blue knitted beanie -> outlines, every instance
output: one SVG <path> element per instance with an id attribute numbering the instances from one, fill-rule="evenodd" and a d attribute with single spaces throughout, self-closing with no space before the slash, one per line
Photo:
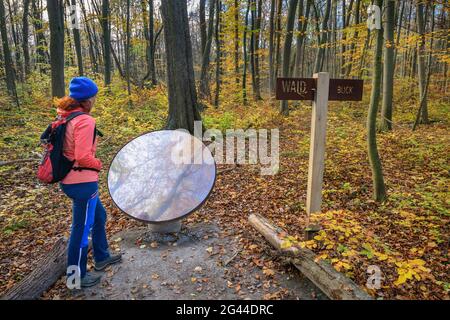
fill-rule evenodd
<path id="1" fill-rule="evenodd" d="M 98 91 L 98 88 L 94 81 L 86 77 L 76 77 L 71 80 L 69 87 L 69 96 L 74 99 L 80 101 L 86 100 L 96 95 Z"/>

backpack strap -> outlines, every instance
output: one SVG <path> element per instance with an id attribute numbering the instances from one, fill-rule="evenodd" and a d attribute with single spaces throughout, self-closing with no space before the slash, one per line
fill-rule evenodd
<path id="1" fill-rule="evenodd" d="M 80 167 L 72 167 L 72 170 L 77 171 L 88 170 L 98 172 L 99 172 L 101 171 L 94 168 Z"/>
<path id="2" fill-rule="evenodd" d="M 75 113 L 71 113 L 66 119 L 66 123 L 67 123 L 78 116 L 87 113 L 81 112 L 73 112 Z M 101 171 L 94 168 L 82 167 L 72 167 L 72 170 L 77 171 L 87 170 L 92 171 L 99 172 Z M 95 139 L 98 134 L 101 138 L 103 135 L 103 133 L 95 127 L 94 130 L 94 134 L 93 143 L 95 143 Z"/>
<path id="3" fill-rule="evenodd" d="M 66 117 L 66 123 L 77 117 L 81 115 L 86 114 L 85 112 L 77 111 L 78 112 L 74 112 L 70 114 L 70 115 Z"/>

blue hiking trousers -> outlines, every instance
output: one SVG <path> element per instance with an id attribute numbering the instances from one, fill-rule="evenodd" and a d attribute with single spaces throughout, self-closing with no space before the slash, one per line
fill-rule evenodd
<path id="1" fill-rule="evenodd" d="M 99 198 L 98 191 L 98 182 L 86 182 L 88 183 L 70 184 L 60 184 L 61 189 L 66 195 L 72 199 L 73 205 L 72 209 L 73 211 L 72 223 L 68 249 L 68 266 L 76 266 L 81 278 L 85 276 L 86 272 L 88 248 L 88 236 L 92 231 L 92 241 L 94 258 L 96 262 L 101 262 L 110 257 L 109 253 L 105 227 L 106 219 L 106 212 Z M 70 277 L 73 273 L 66 275 Z"/>

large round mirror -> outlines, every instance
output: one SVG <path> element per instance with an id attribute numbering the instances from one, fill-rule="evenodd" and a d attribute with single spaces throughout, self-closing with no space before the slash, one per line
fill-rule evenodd
<path id="1" fill-rule="evenodd" d="M 213 188 L 216 176 L 216 168 L 213 156 L 208 148 L 197 138 L 182 130 L 162 130 L 144 134 L 134 139 L 121 148 L 112 161 L 108 174 L 108 186 L 109 192 L 115 204 L 125 213 L 138 220 L 150 223 L 160 223 L 172 221 L 182 218 L 198 209 L 206 200 Z"/>

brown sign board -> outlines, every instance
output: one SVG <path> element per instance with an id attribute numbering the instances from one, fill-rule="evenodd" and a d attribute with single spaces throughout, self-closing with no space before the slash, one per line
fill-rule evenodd
<path id="1" fill-rule="evenodd" d="M 277 78 L 276 89 L 276 100 L 314 100 L 314 93 L 316 86 L 316 80 L 312 78 Z"/>
<path id="2" fill-rule="evenodd" d="M 316 87 L 316 79 L 312 78 L 277 78 L 276 89 L 276 100 L 314 100 L 314 95 Z M 329 88 L 329 94 L 328 101 L 361 101 L 363 92 L 363 80 L 343 79 L 330 79 Z"/>
<path id="3" fill-rule="evenodd" d="M 330 79 L 329 90 L 329 101 L 361 101 L 363 93 L 363 80 L 341 79 Z"/>

